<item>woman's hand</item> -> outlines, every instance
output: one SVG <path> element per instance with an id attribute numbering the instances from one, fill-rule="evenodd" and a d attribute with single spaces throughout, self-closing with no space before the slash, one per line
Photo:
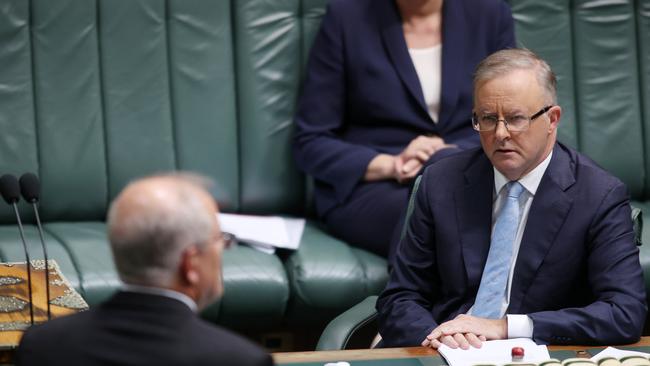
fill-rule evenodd
<path id="1" fill-rule="evenodd" d="M 365 181 L 373 181 L 387 179 L 394 179 L 401 183 L 406 183 L 415 177 L 432 155 L 441 149 L 454 146 L 454 145 L 445 144 L 444 140 L 438 136 L 428 136 L 420 135 L 411 141 L 407 147 L 398 155 L 379 154 L 369 164 L 364 177 Z"/>

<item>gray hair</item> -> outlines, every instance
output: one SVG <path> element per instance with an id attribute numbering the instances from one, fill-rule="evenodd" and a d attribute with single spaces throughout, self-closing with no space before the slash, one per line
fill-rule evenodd
<path id="1" fill-rule="evenodd" d="M 182 253 L 187 248 L 193 245 L 204 245 L 210 241 L 215 223 L 214 213 L 207 210 L 201 192 L 209 195 L 206 190 L 210 184 L 208 180 L 200 176 L 183 173 L 176 173 L 149 177 L 130 183 L 112 203 L 108 215 L 108 224 L 109 238 L 115 264 L 121 280 L 126 283 L 157 287 L 170 285 L 178 269 Z M 164 196 L 153 198 L 155 195 L 144 182 L 158 182 Z"/>
<path id="2" fill-rule="evenodd" d="M 539 85 L 544 88 L 548 98 L 547 104 L 557 104 L 557 79 L 547 62 L 531 51 L 527 49 L 505 49 L 492 54 L 479 63 L 474 74 L 474 91 L 480 85 L 486 82 L 509 73 L 514 70 L 529 69 L 535 68 Z"/>

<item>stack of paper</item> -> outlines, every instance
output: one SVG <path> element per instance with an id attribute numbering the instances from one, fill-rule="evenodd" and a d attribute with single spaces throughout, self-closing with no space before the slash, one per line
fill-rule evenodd
<path id="1" fill-rule="evenodd" d="M 439 353 L 444 357 L 450 366 L 468 366 L 480 364 L 492 364 L 501 365 L 513 362 L 511 352 L 513 347 L 522 347 L 524 350 L 524 358 L 517 362 L 532 363 L 536 363 L 550 359 L 550 355 L 546 346 L 535 344 L 530 338 L 516 338 L 514 339 L 487 341 L 483 343 L 481 348 L 475 348 L 471 347 L 467 350 L 457 349 L 453 349 L 444 345 L 438 349 Z"/>
<path id="2" fill-rule="evenodd" d="M 219 213 L 218 216 L 222 231 L 230 233 L 234 235 L 238 241 L 248 244 L 254 248 L 269 254 L 273 254 L 276 248 L 282 248 L 294 250 L 298 248 L 304 227 L 305 223 L 304 219 L 289 218 L 274 216 L 257 216 Z"/>

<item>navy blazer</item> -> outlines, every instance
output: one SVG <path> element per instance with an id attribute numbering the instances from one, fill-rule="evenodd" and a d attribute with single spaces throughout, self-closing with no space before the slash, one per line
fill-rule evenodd
<path id="1" fill-rule="evenodd" d="M 80 365 L 89 366 L 112 365 L 149 365 L 153 366 L 174 365 L 208 366 L 213 365 L 270 366 L 274 363 L 265 351 L 247 340 L 224 329 L 206 322 L 179 300 L 157 295 L 129 292 L 118 292 L 107 301 L 84 312 L 54 319 L 46 323 L 33 326 L 25 332 L 15 356 L 16 366 L 37 366 Z"/>
<path id="2" fill-rule="evenodd" d="M 447 142 L 467 148 L 479 145 L 478 135 L 471 129 L 472 75 L 477 64 L 488 55 L 498 50 L 514 46 L 514 26 L 510 9 L 503 0 L 445 0 L 442 11 L 442 61 L 441 100 L 438 123 L 434 123 L 428 113 L 418 77 L 410 57 L 403 33 L 401 18 L 394 0 L 331 0 L 312 48 L 302 93 L 295 121 L 294 156 L 300 168 L 316 179 L 315 201 L 318 212 L 323 216 L 330 208 L 345 201 L 362 178 L 370 161 L 379 153 L 399 154 L 417 135 L 437 134 Z"/>
<path id="3" fill-rule="evenodd" d="M 629 200 L 626 186 L 582 155 L 558 143 L 531 205 L 513 275 L 508 314 L 526 314 L 533 320 L 533 339 L 538 343 L 563 344 L 613 344 L 630 343 L 639 340 L 646 316 L 646 294 L 630 214 Z M 377 302 L 380 320 L 380 332 L 387 346 L 418 346 L 437 325 L 469 310 L 475 299 L 489 252 L 494 188 L 493 167 L 481 149 L 464 152 L 442 160 L 426 169 L 416 197 L 415 209 L 408 224 L 407 235 L 400 245 L 388 285 Z"/>

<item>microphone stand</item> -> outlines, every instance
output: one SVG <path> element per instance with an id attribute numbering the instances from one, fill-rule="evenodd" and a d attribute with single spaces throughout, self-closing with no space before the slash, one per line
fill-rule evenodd
<path id="1" fill-rule="evenodd" d="M 50 293 L 49 268 L 49 263 L 48 256 L 43 234 L 42 227 L 36 202 L 35 200 L 32 200 L 32 204 L 34 209 L 37 225 L 39 235 L 41 241 L 45 264 L 45 270 L 46 292 L 46 296 L 47 310 L 48 322 L 51 318 Z M 32 289 L 30 285 L 30 290 Z M 30 292 L 31 297 L 31 291 Z"/>
<path id="2" fill-rule="evenodd" d="M 29 290 L 28 288 L 30 307 L 30 320 L 32 326 L 34 323 L 33 296 L 32 292 L 31 269 L 31 262 L 28 249 L 26 243 L 24 232 L 17 205 L 15 201 L 11 203 L 15 212 L 24 249 L 27 263 L 26 262 L 27 267 L 28 283 Z M 49 298 L 48 303 L 49 305 Z"/>

